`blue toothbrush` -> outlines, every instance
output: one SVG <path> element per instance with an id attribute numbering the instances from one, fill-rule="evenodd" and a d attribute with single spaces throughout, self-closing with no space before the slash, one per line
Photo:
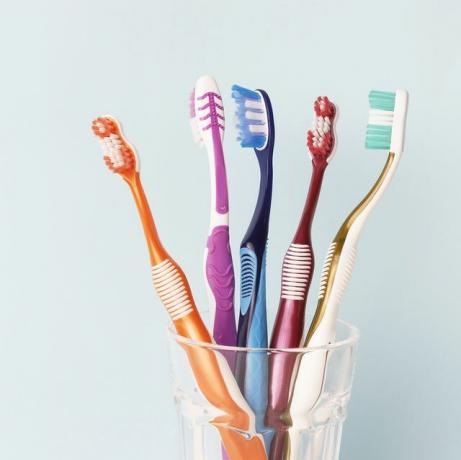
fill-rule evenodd
<path id="1" fill-rule="evenodd" d="M 257 201 L 251 222 L 240 246 L 241 287 L 240 302 L 240 311 L 237 335 L 237 343 L 238 347 L 264 348 L 268 346 L 266 303 L 266 252 L 272 193 L 273 168 L 272 164 L 275 130 L 271 102 L 266 92 L 262 90 L 254 91 L 235 85 L 232 88 L 232 96 L 236 103 L 237 128 L 239 132 L 238 140 L 242 148 L 254 148 L 260 171 L 260 183 Z M 242 353 L 237 356 L 236 369 L 236 378 L 249 404 L 256 414 L 256 429 L 265 435 L 266 443 L 270 442 L 270 433 L 264 426 L 264 415 L 267 404 L 267 356 L 263 353 Z"/>

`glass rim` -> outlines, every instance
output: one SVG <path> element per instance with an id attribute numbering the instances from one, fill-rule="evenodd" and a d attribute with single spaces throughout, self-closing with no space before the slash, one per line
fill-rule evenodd
<path id="1" fill-rule="evenodd" d="M 245 352 L 262 352 L 266 353 L 270 352 L 297 353 L 305 353 L 315 351 L 329 351 L 347 347 L 357 343 L 361 333 L 357 327 L 345 321 L 338 319 L 336 324 L 340 324 L 346 327 L 348 331 L 346 339 L 336 341 L 330 344 L 321 346 L 314 346 L 291 348 L 285 348 L 281 347 L 277 348 L 263 347 L 264 348 L 252 347 L 242 347 L 222 345 L 214 343 L 199 341 L 182 336 L 175 331 L 173 323 L 171 323 L 167 326 L 168 336 L 178 343 L 207 349 L 220 351 Z"/>

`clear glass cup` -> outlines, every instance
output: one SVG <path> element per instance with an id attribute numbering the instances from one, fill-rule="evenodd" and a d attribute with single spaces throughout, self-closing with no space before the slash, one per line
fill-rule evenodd
<path id="1" fill-rule="evenodd" d="M 260 458 L 247 458 L 248 454 L 234 455 L 230 460 L 334 460 L 338 460 L 341 441 L 342 427 L 346 418 L 348 402 L 350 398 L 359 332 L 357 328 L 343 321 L 337 321 L 336 342 L 324 347 L 289 349 L 257 349 L 229 347 L 197 342 L 179 336 L 170 327 L 169 332 L 169 344 L 173 392 L 178 414 L 180 429 L 181 460 L 219 460 L 228 458 L 222 445 L 223 433 L 229 430 L 244 440 L 259 438 L 267 453 Z M 316 363 L 316 378 L 301 382 L 292 379 L 291 386 L 297 385 L 301 397 L 291 399 L 298 401 L 298 407 L 288 406 L 276 423 L 271 423 L 263 404 L 254 405 L 252 398 L 245 397 L 245 386 L 240 390 L 232 374 L 231 364 L 243 359 L 262 375 L 268 370 L 270 359 L 290 359 L 296 372 L 300 365 Z M 187 357 L 195 353 L 200 355 L 204 361 L 214 358 L 219 362 L 225 381 L 240 406 L 246 406 L 254 421 L 251 428 L 246 430 L 239 426 L 223 423 L 223 412 L 212 405 L 198 387 Z M 257 395 L 265 396 L 267 401 L 268 379 L 260 379 Z"/>

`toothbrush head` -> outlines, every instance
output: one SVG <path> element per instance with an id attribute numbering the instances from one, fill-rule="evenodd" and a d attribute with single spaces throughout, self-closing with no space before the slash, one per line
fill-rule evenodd
<path id="1" fill-rule="evenodd" d="M 253 148 L 258 150 L 262 150 L 267 146 L 269 135 L 268 108 L 267 110 L 265 99 L 259 90 L 254 91 L 237 85 L 232 85 L 232 97 L 235 101 L 236 105 L 236 109 L 235 113 L 236 119 L 236 127 L 238 131 L 238 135 L 237 139 L 240 143 L 241 147 L 246 148 Z"/>
<path id="2" fill-rule="evenodd" d="M 314 104 L 314 117 L 313 128 L 307 132 L 307 145 L 313 160 L 317 159 L 329 162 L 333 156 L 335 145 L 334 125 L 337 111 L 336 112 L 336 107 L 325 95 L 317 98 Z"/>
<path id="3" fill-rule="evenodd" d="M 115 173 L 122 175 L 126 175 L 133 172 L 138 171 L 139 162 L 134 148 L 128 143 L 123 134 L 119 123 L 116 119 L 110 116 L 103 116 L 95 119 L 92 124 L 92 130 L 99 140 L 104 154 L 103 158 L 108 168 Z"/>
<path id="4" fill-rule="evenodd" d="M 221 96 L 216 82 L 211 76 L 203 76 L 198 79 L 194 89 L 192 91 L 189 100 L 189 107 L 191 127 L 195 142 L 200 144 L 203 142 L 211 145 L 214 141 L 214 134 L 218 133 L 222 143 L 223 139 L 225 126 L 224 109 Z"/>
<path id="5" fill-rule="evenodd" d="M 365 146 L 368 149 L 388 150 L 396 154 L 400 154 L 403 150 L 405 123 L 408 100 L 408 93 L 404 90 L 396 90 L 396 92 L 387 92 L 374 90 L 369 92 L 369 105 L 370 103 L 369 118 L 366 135 Z"/>

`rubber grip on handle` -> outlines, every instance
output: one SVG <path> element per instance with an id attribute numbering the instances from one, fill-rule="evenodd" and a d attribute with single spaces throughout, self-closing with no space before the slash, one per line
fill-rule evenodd
<path id="1" fill-rule="evenodd" d="M 229 240 L 229 227 L 226 225 L 215 227 L 208 239 L 207 246 L 206 272 L 207 280 L 215 300 L 215 313 L 213 331 L 213 336 L 217 344 L 232 346 L 236 346 L 236 328 L 234 312 L 234 295 L 235 283 L 232 258 Z"/>
<path id="2" fill-rule="evenodd" d="M 265 412 L 267 407 L 268 358 L 266 352 L 249 352 L 246 358 L 246 363 L 244 393 L 246 399 L 256 416 L 256 429 L 258 433 L 263 433 L 266 446 L 270 446 L 272 435 L 271 431 L 267 429 L 264 423 Z M 266 303 L 266 251 L 264 251 L 261 263 L 258 291 L 256 293 L 256 298 L 254 310 L 249 330 L 247 346 L 251 348 L 266 348 L 268 344 Z"/>

